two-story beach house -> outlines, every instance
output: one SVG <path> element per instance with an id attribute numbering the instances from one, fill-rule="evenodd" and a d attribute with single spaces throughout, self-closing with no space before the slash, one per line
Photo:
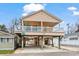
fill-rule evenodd
<path id="1" fill-rule="evenodd" d="M 63 35 L 64 35 L 64 31 L 56 30 L 53 28 L 62 21 L 57 17 L 48 13 L 49 12 L 42 10 L 38 10 L 40 11 L 34 12 L 26 16 L 22 17 L 21 22 L 21 29 L 17 29 L 14 31 L 19 37 L 20 35 L 21 40 L 20 38 L 20 43 L 22 48 L 26 47 L 27 49 L 27 46 L 35 46 L 43 48 L 44 46 L 50 44 L 49 41 L 52 42 L 52 46 L 54 46 L 53 42 L 53 38 L 56 37 L 58 38 L 58 46 L 60 49 L 60 41 Z"/>

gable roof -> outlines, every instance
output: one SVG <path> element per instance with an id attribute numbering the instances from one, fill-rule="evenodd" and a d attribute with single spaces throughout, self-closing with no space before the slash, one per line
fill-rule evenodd
<path id="1" fill-rule="evenodd" d="M 0 31 L 0 37 L 7 37 L 11 38 L 12 37 L 13 38 L 15 36 L 11 34 L 3 31 Z"/>
<path id="2" fill-rule="evenodd" d="M 60 22 L 61 22 L 63 21 L 56 16 L 51 14 L 44 10 L 40 10 L 36 12 L 33 12 L 29 14 L 26 16 L 22 17 L 22 19 L 24 19 L 36 14 L 42 12 L 46 13 L 47 15 L 59 21 Z"/>

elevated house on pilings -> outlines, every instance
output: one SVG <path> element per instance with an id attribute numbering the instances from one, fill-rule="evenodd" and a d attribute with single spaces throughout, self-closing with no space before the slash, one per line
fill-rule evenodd
<path id="1" fill-rule="evenodd" d="M 23 48 L 26 47 L 27 49 L 27 46 L 35 46 L 43 48 L 45 46 L 49 44 L 48 41 L 50 40 L 52 42 L 52 46 L 54 46 L 53 42 L 53 38 L 56 37 L 58 37 L 57 41 L 58 39 L 58 48 L 60 48 L 60 41 L 63 35 L 64 35 L 64 31 L 59 30 L 61 29 L 57 30 L 54 30 L 54 27 L 61 22 L 62 22 L 59 18 L 55 16 L 50 14 L 46 11 L 42 10 L 40 10 L 36 12 L 26 16 L 21 19 L 21 29 L 17 30 L 16 28 L 15 33 L 20 36 L 21 39 L 20 40 L 21 45 L 19 45 Z"/>

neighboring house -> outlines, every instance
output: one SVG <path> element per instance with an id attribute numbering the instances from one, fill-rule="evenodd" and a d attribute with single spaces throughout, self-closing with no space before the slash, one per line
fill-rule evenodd
<path id="1" fill-rule="evenodd" d="M 66 45 L 79 46 L 79 32 L 73 32 L 75 33 L 66 34 L 63 38 L 61 42 L 61 44 Z"/>
<path id="2" fill-rule="evenodd" d="M 15 48 L 15 42 L 14 35 L 11 34 L 3 31 L 0 31 L 0 50 L 14 50 Z"/>
<path id="3" fill-rule="evenodd" d="M 46 45 L 50 44 L 49 41 L 51 42 L 52 46 L 54 45 L 53 42 L 53 38 L 56 37 L 57 37 L 58 42 L 58 46 L 60 49 L 60 41 L 62 36 L 64 35 L 64 31 L 60 31 L 60 29 L 56 30 L 54 28 L 55 26 L 61 22 L 62 22 L 59 18 L 55 16 L 50 14 L 47 12 L 43 10 L 40 10 L 36 12 L 26 16 L 21 19 L 21 29 L 17 30 L 19 29 L 15 29 L 15 31 L 14 32 L 21 38 L 19 42 L 20 42 L 22 48 L 23 48 L 29 44 L 29 45 L 38 46 L 42 47 L 42 48 Z M 30 43 L 31 42 L 33 43 Z"/>

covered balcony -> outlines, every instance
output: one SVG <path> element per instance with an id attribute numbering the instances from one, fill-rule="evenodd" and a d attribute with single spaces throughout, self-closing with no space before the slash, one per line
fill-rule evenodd
<path id="1" fill-rule="evenodd" d="M 48 33 L 53 32 L 63 32 L 63 28 L 59 28 L 47 27 L 35 26 L 23 26 L 23 31 L 26 32 L 50 32 Z"/>
<path id="2" fill-rule="evenodd" d="M 64 31 L 63 28 L 55 27 L 54 26 L 59 23 L 53 22 L 44 22 L 38 21 L 40 22 L 36 21 L 23 21 L 22 25 L 20 30 L 14 31 L 17 33 L 18 32 L 23 34 L 21 35 L 64 35 Z"/>
<path id="3" fill-rule="evenodd" d="M 22 34 L 29 35 L 64 35 L 64 32 L 63 28 L 58 28 L 54 27 L 56 28 L 52 27 L 47 27 L 35 26 L 23 26 Z"/>

